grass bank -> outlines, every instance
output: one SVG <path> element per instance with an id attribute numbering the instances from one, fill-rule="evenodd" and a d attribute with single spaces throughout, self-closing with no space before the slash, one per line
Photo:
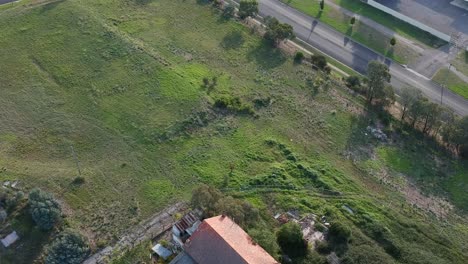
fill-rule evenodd
<path id="1" fill-rule="evenodd" d="M 305 213 L 325 214 L 330 211 L 348 223 L 356 235 L 350 247 L 356 249 L 364 245 L 385 255 L 386 244 L 363 224 L 367 221 L 378 223 L 378 228 L 389 230 L 391 242 L 403 251 L 396 261 L 403 263 L 462 263 L 466 256 L 467 234 L 464 217 L 446 217 L 443 222 L 454 223 L 447 227 L 427 210 L 409 204 L 404 195 L 379 180 L 379 175 L 361 165 L 374 163 L 391 175 L 414 177 L 404 166 L 392 168 L 393 159 L 377 155 L 378 148 L 388 147 L 365 133 L 368 125 L 376 125 L 376 120 L 363 114 L 363 109 L 350 94 L 326 81 L 309 67 L 295 64 L 291 59 L 269 45 L 238 22 L 223 20 L 217 11 L 202 1 L 170 0 L 146 1 L 112 0 L 58 2 L 33 8 L 18 8 L 7 10 L 0 16 L 0 62 L 0 82 L 2 86 L 0 100 L 0 155 L 1 179 L 18 180 L 25 191 L 33 187 L 40 187 L 55 194 L 65 205 L 69 225 L 85 232 L 88 237 L 101 245 L 116 239 L 123 232 L 170 203 L 188 198 L 193 187 L 205 182 L 220 188 L 237 190 L 246 186 L 246 192 L 226 191 L 230 194 L 247 199 L 269 213 L 296 208 Z M 427 171 L 446 171 L 445 178 L 436 173 L 427 174 L 428 181 L 457 196 L 455 205 L 467 203 L 459 188 L 459 175 L 467 175 L 463 164 L 431 146 L 428 151 L 435 162 Z M 73 146 L 81 165 L 84 183 L 78 186 L 71 183 L 78 175 L 70 146 Z M 405 145 L 425 144 L 424 138 L 412 137 Z M 390 143 L 392 148 L 405 153 L 412 151 L 398 144 Z M 341 209 L 345 203 L 357 212 L 352 216 Z M 420 184 L 430 195 L 444 195 Z M 129 259 L 144 255 L 144 248 Z M 277 186 L 274 190 L 265 189 L 272 185 Z"/>
<path id="2" fill-rule="evenodd" d="M 434 81 L 444 86 L 445 86 L 454 92 L 462 96 L 467 99 L 468 99 L 468 83 L 465 82 L 454 73 L 445 68 L 439 70 L 433 78 Z"/>

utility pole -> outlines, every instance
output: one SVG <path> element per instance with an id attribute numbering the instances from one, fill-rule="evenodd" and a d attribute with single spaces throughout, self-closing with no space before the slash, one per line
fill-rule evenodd
<path id="1" fill-rule="evenodd" d="M 71 146 L 71 149 L 73 156 L 74 159 L 79 173 L 79 176 L 81 176 L 81 172 L 80 165 L 79 161 L 75 152 L 73 146 Z"/>
<path id="2" fill-rule="evenodd" d="M 440 104 L 443 105 L 443 101 L 444 87 L 448 89 L 448 85 L 447 83 L 450 72 L 452 66 L 451 62 L 454 57 L 452 55 L 457 56 L 459 51 L 463 46 L 463 40 L 461 37 L 461 33 L 459 32 L 452 32 L 449 43 L 449 48 L 447 56 L 448 64 L 449 62 L 448 70 L 446 74 L 444 83 L 441 86 L 441 97 Z"/>

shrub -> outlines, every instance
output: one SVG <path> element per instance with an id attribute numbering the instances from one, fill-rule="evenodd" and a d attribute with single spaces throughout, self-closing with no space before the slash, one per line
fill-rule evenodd
<path id="1" fill-rule="evenodd" d="M 81 185 L 85 183 L 85 178 L 81 176 L 79 176 L 75 178 L 72 183 L 76 185 Z"/>
<path id="2" fill-rule="evenodd" d="M 216 99 L 214 103 L 214 106 L 218 108 L 230 110 L 229 111 L 240 113 L 243 114 L 248 114 L 252 115 L 255 114 L 253 107 L 242 102 L 240 98 L 236 97 L 223 96 L 221 97 Z"/>
<path id="3" fill-rule="evenodd" d="M 297 63 L 301 63 L 303 60 L 305 56 L 304 53 L 299 51 L 298 53 L 297 51 L 294 57 L 294 62 Z"/>
<path id="4" fill-rule="evenodd" d="M 347 243 L 349 240 L 351 236 L 351 230 L 340 222 L 334 222 L 329 229 L 329 238 L 330 242 L 336 244 L 340 244 Z"/>
<path id="5" fill-rule="evenodd" d="M 235 11 L 235 7 L 233 5 L 229 4 L 224 8 L 223 13 L 223 17 L 226 19 L 230 19 L 234 17 Z"/>
<path id="6" fill-rule="evenodd" d="M 79 234 L 72 231 L 67 230 L 61 234 L 54 241 L 48 250 L 47 255 L 45 259 L 45 264 L 78 264 L 82 263 L 89 254 L 90 250 L 83 237 Z"/>
<path id="7" fill-rule="evenodd" d="M 320 241 L 316 243 L 315 247 L 318 253 L 326 255 L 330 253 L 331 253 L 332 250 L 329 245 L 326 241 Z"/>
<path id="8" fill-rule="evenodd" d="M 315 54 L 311 56 L 311 63 L 316 67 L 321 70 L 324 70 L 327 65 L 326 57 L 322 55 L 319 54 L 315 55 Z"/>
<path id="9" fill-rule="evenodd" d="M 61 210 L 59 205 L 52 195 L 41 190 L 35 187 L 29 194 L 29 203 L 31 215 L 34 221 L 40 229 L 45 230 L 49 230 L 60 220 L 61 216 Z"/>

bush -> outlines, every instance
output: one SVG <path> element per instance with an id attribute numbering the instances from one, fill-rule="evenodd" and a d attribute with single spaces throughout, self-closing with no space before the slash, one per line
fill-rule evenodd
<path id="1" fill-rule="evenodd" d="M 79 234 L 72 231 L 67 230 L 61 234 L 54 241 L 48 250 L 47 255 L 45 259 L 45 264 L 78 264 L 82 263 L 89 254 L 90 250 L 83 237 Z"/>
<path id="2" fill-rule="evenodd" d="M 297 63 L 301 63 L 303 60 L 305 56 L 303 52 L 296 52 L 295 56 L 294 57 L 294 62 Z"/>
<path id="3" fill-rule="evenodd" d="M 321 254 L 327 255 L 331 253 L 332 250 L 329 245 L 326 241 L 320 241 L 318 242 L 317 242 L 315 247 L 318 253 L 319 252 Z"/>
<path id="4" fill-rule="evenodd" d="M 48 230 L 52 229 L 55 224 L 60 220 L 61 216 L 61 210 L 59 205 L 52 195 L 41 190 L 35 187 L 29 194 L 29 203 L 31 215 L 34 221 L 40 229 L 44 230 Z"/>
<path id="5" fill-rule="evenodd" d="M 280 229 L 277 234 L 277 241 L 280 247 L 284 253 L 293 258 L 305 256 L 307 253 L 307 242 L 303 238 L 301 228 L 298 223 L 292 222 L 283 225 Z"/>
<path id="6" fill-rule="evenodd" d="M 340 222 L 334 222 L 329 229 L 329 239 L 331 243 L 336 244 L 343 244 L 348 242 L 351 236 L 351 230 Z"/>
<path id="7" fill-rule="evenodd" d="M 85 178 L 81 176 L 79 176 L 75 178 L 72 183 L 76 185 L 81 185 L 85 183 Z"/>
<path id="8" fill-rule="evenodd" d="M 319 54 L 315 55 L 315 54 L 311 56 L 311 63 L 315 66 L 320 70 L 325 70 L 325 68 L 327 65 L 326 57 L 322 55 Z"/>
<path id="9" fill-rule="evenodd" d="M 240 98 L 238 97 L 234 97 L 222 96 L 224 97 L 217 98 L 215 101 L 214 106 L 218 108 L 230 110 L 230 111 L 239 113 L 244 114 L 254 115 L 255 113 L 253 107 L 242 102 Z"/>
<path id="10" fill-rule="evenodd" d="M 234 17 L 235 11 L 235 7 L 233 5 L 229 4 L 224 8 L 223 13 L 223 17 L 226 19 L 230 19 Z"/>

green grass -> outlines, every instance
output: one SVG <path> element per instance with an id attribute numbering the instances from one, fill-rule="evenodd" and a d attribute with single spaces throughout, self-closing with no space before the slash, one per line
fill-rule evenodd
<path id="1" fill-rule="evenodd" d="M 287 3 L 293 7 L 329 25 L 338 31 L 390 58 L 400 63 L 406 63 L 418 57 L 419 53 L 403 43 L 399 43 L 392 48 L 389 45 L 392 36 L 388 36 L 356 20 L 354 27 L 349 24 L 351 18 L 340 12 L 330 7 L 326 7 L 322 12 L 320 9 L 319 4 L 304 0 L 283 0 L 283 2 Z"/>
<path id="2" fill-rule="evenodd" d="M 370 216 L 391 231 L 393 240 L 407 254 L 399 260 L 403 263 L 417 263 L 407 259 L 413 254 L 433 257 L 433 263 L 445 258 L 461 264 L 467 235 L 464 217 L 444 220 L 462 228 L 444 227 L 441 223 L 406 204 L 400 194 L 381 184 L 345 154 L 352 150 L 359 150 L 378 143 L 362 137 L 368 122 L 352 110 L 362 107 L 355 104 L 356 99 L 338 87 L 321 87 L 316 94 L 309 85 L 318 75 L 308 67 L 294 64 L 291 58 L 272 48 L 240 23 L 220 19 L 216 11 L 195 1 L 163 0 L 146 2 L 125 0 L 65 1 L 37 7 L 6 9 L 0 17 L 0 60 L 2 64 L 0 71 L 0 168 L 5 167 L 0 179 L 19 179 L 25 191 L 33 187 L 40 187 L 54 193 L 66 207 L 67 223 L 92 238 L 114 241 L 126 230 L 176 200 L 187 200 L 194 186 L 206 182 L 222 189 L 226 181 L 231 194 L 248 199 L 271 213 L 294 208 L 319 214 L 330 211 L 350 225 L 356 235 L 352 247 L 365 244 L 382 253 L 384 246 L 361 223 Z M 428 167 L 423 159 L 416 160 L 410 164 L 424 167 L 435 187 L 431 193 L 442 195 L 439 189 L 460 184 L 465 170 L 461 162 L 447 158 L 449 165 Z M 215 109 L 213 103 L 219 97 L 236 98 L 255 109 L 255 116 Z M 395 161 L 398 152 L 410 152 L 404 146 L 396 145 L 375 163 L 382 167 L 408 168 Z M 71 184 L 77 173 L 70 146 L 75 149 L 86 182 L 80 186 Z M 119 263 L 127 263 L 145 256 L 143 245 L 140 250 Z M 465 198 L 460 188 L 454 203 L 461 208 Z M 340 209 L 345 203 L 357 211 L 353 217 Z M 217 77 L 217 85 L 205 87 L 202 80 Z M 272 183 L 281 185 L 272 192 L 261 188 Z M 446 178 L 434 173 L 446 168 Z M 246 191 L 238 191 L 240 187 L 251 187 Z"/>
<path id="3" fill-rule="evenodd" d="M 468 76 L 468 51 L 461 51 L 453 61 L 452 59 L 452 63 L 455 68 L 466 76 Z"/>
<path id="4" fill-rule="evenodd" d="M 462 96 L 467 99 L 468 99 L 468 83 L 465 82 L 461 79 L 454 73 L 450 71 L 450 73 L 448 69 L 440 69 L 433 78 L 434 81 L 437 82 L 442 85 L 447 87 L 454 92 Z"/>

